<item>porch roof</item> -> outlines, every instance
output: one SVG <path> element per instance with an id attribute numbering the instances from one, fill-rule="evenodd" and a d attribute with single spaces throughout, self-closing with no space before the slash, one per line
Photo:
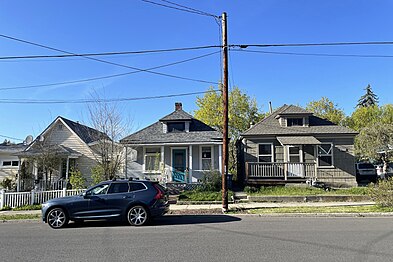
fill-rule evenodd
<path id="1" fill-rule="evenodd" d="M 282 145 L 316 145 L 321 144 L 321 141 L 320 141 L 316 138 L 313 136 L 280 136 L 276 138 L 281 144 Z"/>
<path id="2" fill-rule="evenodd" d="M 62 145 L 51 145 L 53 146 L 48 146 L 44 149 L 40 148 L 31 148 L 28 150 L 16 153 L 15 155 L 19 157 L 33 157 L 41 155 L 47 153 L 45 154 L 50 154 L 55 156 L 64 157 L 74 157 L 76 158 L 82 156 L 82 154 L 68 147 L 66 147 Z"/>

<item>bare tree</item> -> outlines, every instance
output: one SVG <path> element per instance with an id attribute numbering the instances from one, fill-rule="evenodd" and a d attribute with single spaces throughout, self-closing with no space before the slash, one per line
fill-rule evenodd
<path id="1" fill-rule="evenodd" d="M 90 135 L 95 136 L 96 143 L 93 147 L 95 151 L 96 158 L 99 168 L 94 170 L 101 170 L 104 179 L 112 179 L 118 176 L 125 159 L 124 148 L 118 141 L 127 134 L 130 124 L 122 116 L 120 108 L 118 104 L 104 102 L 95 92 L 92 96 L 95 101 L 96 102 L 88 104 L 89 120 L 93 128 L 100 132 Z"/>

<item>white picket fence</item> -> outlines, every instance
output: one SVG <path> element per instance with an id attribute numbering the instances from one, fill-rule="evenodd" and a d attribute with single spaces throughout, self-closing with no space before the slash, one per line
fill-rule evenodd
<path id="1" fill-rule="evenodd" d="M 83 189 L 73 190 L 68 190 L 64 189 L 62 190 L 40 191 L 33 190 L 29 192 L 7 192 L 4 190 L 0 190 L 0 209 L 1 209 L 7 206 L 12 208 L 36 204 L 41 204 L 51 199 L 60 197 L 77 195 L 83 192 Z"/>

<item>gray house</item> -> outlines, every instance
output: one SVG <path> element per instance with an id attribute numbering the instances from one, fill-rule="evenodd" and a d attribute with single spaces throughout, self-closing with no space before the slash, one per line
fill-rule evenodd
<path id="1" fill-rule="evenodd" d="M 264 119 L 244 132 L 241 136 L 238 144 L 240 161 L 239 172 L 241 179 L 247 184 L 281 184 L 293 182 L 304 182 L 308 180 L 317 180 L 335 186 L 356 186 L 354 147 L 354 139 L 357 132 L 318 117 L 300 107 L 292 105 L 284 105 Z"/>
<path id="2" fill-rule="evenodd" d="M 189 183 L 198 182 L 202 177 L 204 172 L 212 170 L 221 170 L 222 148 L 222 134 L 213 128 L 194 118 L 189 114 L 182 110 L 182 103 L 176 103 L 174 111 L 153 124 L 139 131 L 124 138 L 120 142 L 126 147 L 126 156 L 125 171 L 126 177 L 136 177 L 143 178 L 147 177 L 153 180 L 167 182 L 172 182 Z"/>

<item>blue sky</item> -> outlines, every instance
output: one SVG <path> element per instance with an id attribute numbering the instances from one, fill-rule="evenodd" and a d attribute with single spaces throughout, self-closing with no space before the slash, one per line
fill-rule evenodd
<path id="1" fill-rule="evenodd" d="M 116 1 L 2 1 L 0 3 L 0 34 L 6 35 L 77 53 L 128 51 L 198 46 L 219 44 L 219 27 L 213 18 L 165 8 L 138 0 Z M 218 15 L 225 11 L 228 15 L 228 38 L 230 44 L 318 43 L 332 42 L 393 41 L 393 15 L 393 1 L 334 0 L 330 1 L 316 0 L 249 0 L 235 1 L 213 0 L 196 1 L 186 0 L 172 0 L 177 3 Z M 364 94 L 364 89 L 369 83 L 380 99 L 380 104 L 392 103 L 393 91 L 393 58 L 320 57 L 254 53 L 230 51 L 230 86 L 238 86 L 249 95 L 256 98 L 262 111 L 267 111 L 270 100 L 275 108 L 285 103 L 305 106 L 308 102 L 325 96 L 335 102 L 348 114 L 352 112 L 359 97 Z M 78 84 L 13 90 L 0 90 L 0 99 L 88 99 L 92 91 L 108 98 L 141 97 L 204 91 L 209 88 L 210 84 L 175 79 L 142 72 L 126 76 Z M 128 72 L 132 70 L 81 58 L 47 59 L 29 61 L 0 61 L 0 88 L 62 82 Z M 88 123 L 87 106 L 83 104 L 10 104 L 0 103 L 0 135 L 24 139 L 29 133 L 35 137 L 58 115 L 77 121 Z M 139 129 L 152 123 L 173 110 L 175 102 L 181 101 L 185 110 L 192 113 L 196 109 L 195 96 L 124 102 L 118 105 L 125 117 L 133 119 L 133 129 Z M 148 68 L 200 56 L 217 50 L 210 49 L 168 53 L 113 56 L 99 58 L 114 62 L 140 68 Z M 219 53 L 178 65 L 155 70 L 158 72 L 217 82 L 221 74 Z M 377 46 L 363 46 L 247 48 L 253 50 L 276 52 L 393 55 L 393 45 Z M 43 55 L 55 55 L 61 53 L 5 39 L 0 37 L 0 56 Z"/>

